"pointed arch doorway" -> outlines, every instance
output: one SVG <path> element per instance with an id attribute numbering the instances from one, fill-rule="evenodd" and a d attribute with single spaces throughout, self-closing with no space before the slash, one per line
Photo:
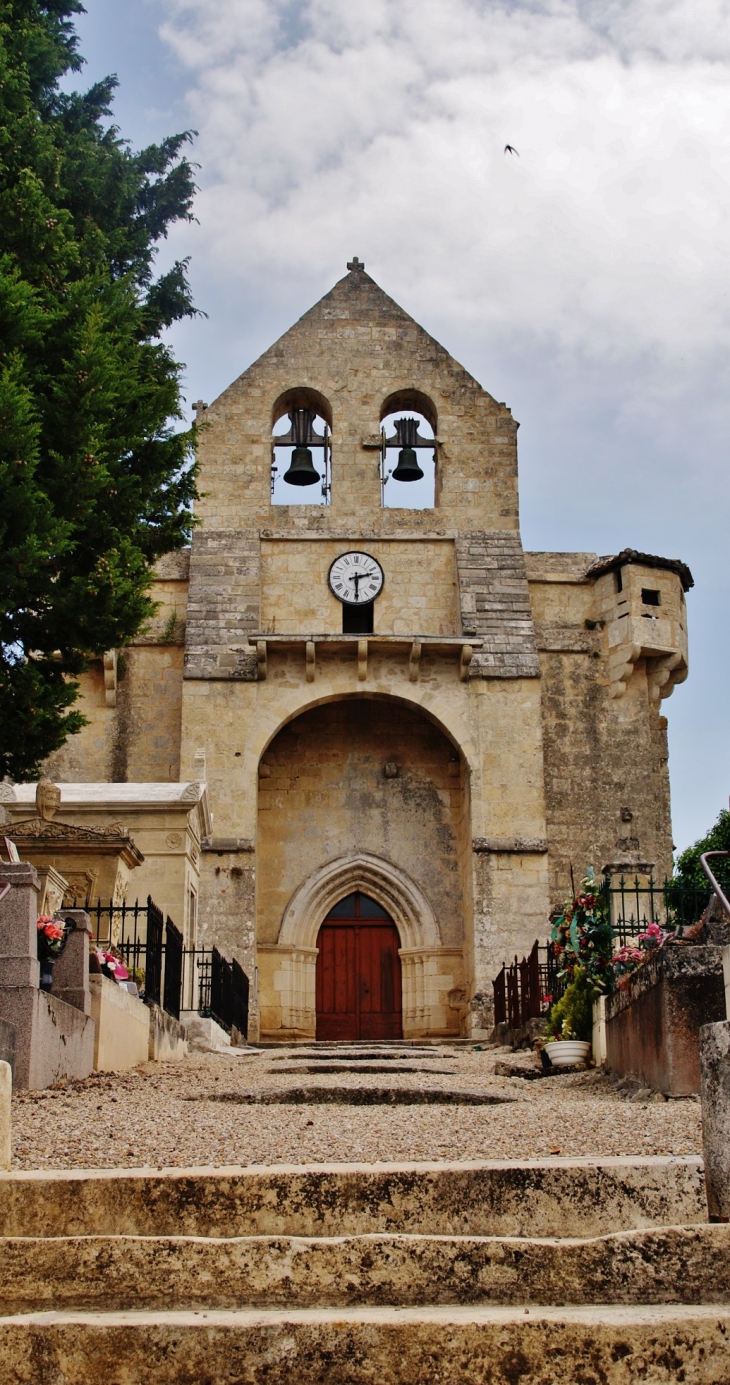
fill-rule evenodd
<path id="1" fill-rule="evenodd" d="M 402 989 L 399 933 L 393 921 L 377 901 L 357 890 L 341 899 L 328 913 L 320 928 L 317 940 L 316 985 L 316 1038 L 330 1041 L 402 1039 Z"/>

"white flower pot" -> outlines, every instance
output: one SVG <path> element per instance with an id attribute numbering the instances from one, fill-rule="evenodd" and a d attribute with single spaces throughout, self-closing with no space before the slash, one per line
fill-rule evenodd
<path id="1" fill-rule="evenodd" d="M 567 1040 L 556 1040 L 545 1044 L 544 1049 L 554 1067 L 563 1067 L 587 1060 L 591 1050 L 591 1045 L 589 1041 Z"/>

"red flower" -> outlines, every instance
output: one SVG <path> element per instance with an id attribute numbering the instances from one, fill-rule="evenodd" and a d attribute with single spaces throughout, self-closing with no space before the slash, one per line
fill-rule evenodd
<path id="1" fill-rule="evenodd" d="M 60 941 L 64 935 L 64 929 L 54 922 L 50 916 L 40 916 L 37 921 L 37 927 L 38 931 L 43 933 L 48 940 L 55 942 Z"/>

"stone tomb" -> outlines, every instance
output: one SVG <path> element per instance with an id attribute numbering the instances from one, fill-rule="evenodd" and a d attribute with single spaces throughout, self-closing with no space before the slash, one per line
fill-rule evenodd
<path id="1" fill-rule="evenodd" d="M 41 871 L 52 865 L 68 882 L 64 901 L 96 904 L 144 902 L 149 894 L 161 910 L 184 932 L 187 946 L 196 941 L 201 844 L 211 829 L 205 785 L 197 782 L 151 784 L 60 784 L 60 799 L 52 820 L 28 816 L 38 788 L 35 784 L 0 785 L 0 805 L 6 812 L 5 834 L 15 841 L 22 856 L 32 861 Z"/>

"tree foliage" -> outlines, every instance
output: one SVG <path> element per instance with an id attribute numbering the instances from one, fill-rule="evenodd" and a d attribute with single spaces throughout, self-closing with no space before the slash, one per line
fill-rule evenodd
<path id="1" fill-rule="evenodd" d="M 715 824 L 705 836 L 678 856 L 672 883 L 709 891 L 709 884 L 700 863 L 700 856 L 706 852 L 718 850 L 730 850 L 730 810 L 722 809 Z M 730 887 L 730 859 L 716 858 L 708 862 L 720 884 Z"/>
<path id="2" fill-rule="evenodd" d="M 183 260 L 155 278 L 155 248 L 175 220 L 192 219 L 193 172 L 184 152 L 192 132 L 183 132 L 135 153 L 109 120 L 116 79 L 112 76 L 81 93 L 65 94 L 58 79 L 81 68 L 72 17 L 83 10 L 78 0 L 0 0 L 0 776 L 32 777 L 45 757 L 84 723 L 74 704 L 78 686 L 74 680 L 91 658 L 128 641 L 151 613 L 150 566 L 160 554 L 185 544 L 189 536 L 195 490 L 193 431 L 174 431 L 181 414 L 180 367 L 160 336 L 173 322 L 194 313 Z"/>

